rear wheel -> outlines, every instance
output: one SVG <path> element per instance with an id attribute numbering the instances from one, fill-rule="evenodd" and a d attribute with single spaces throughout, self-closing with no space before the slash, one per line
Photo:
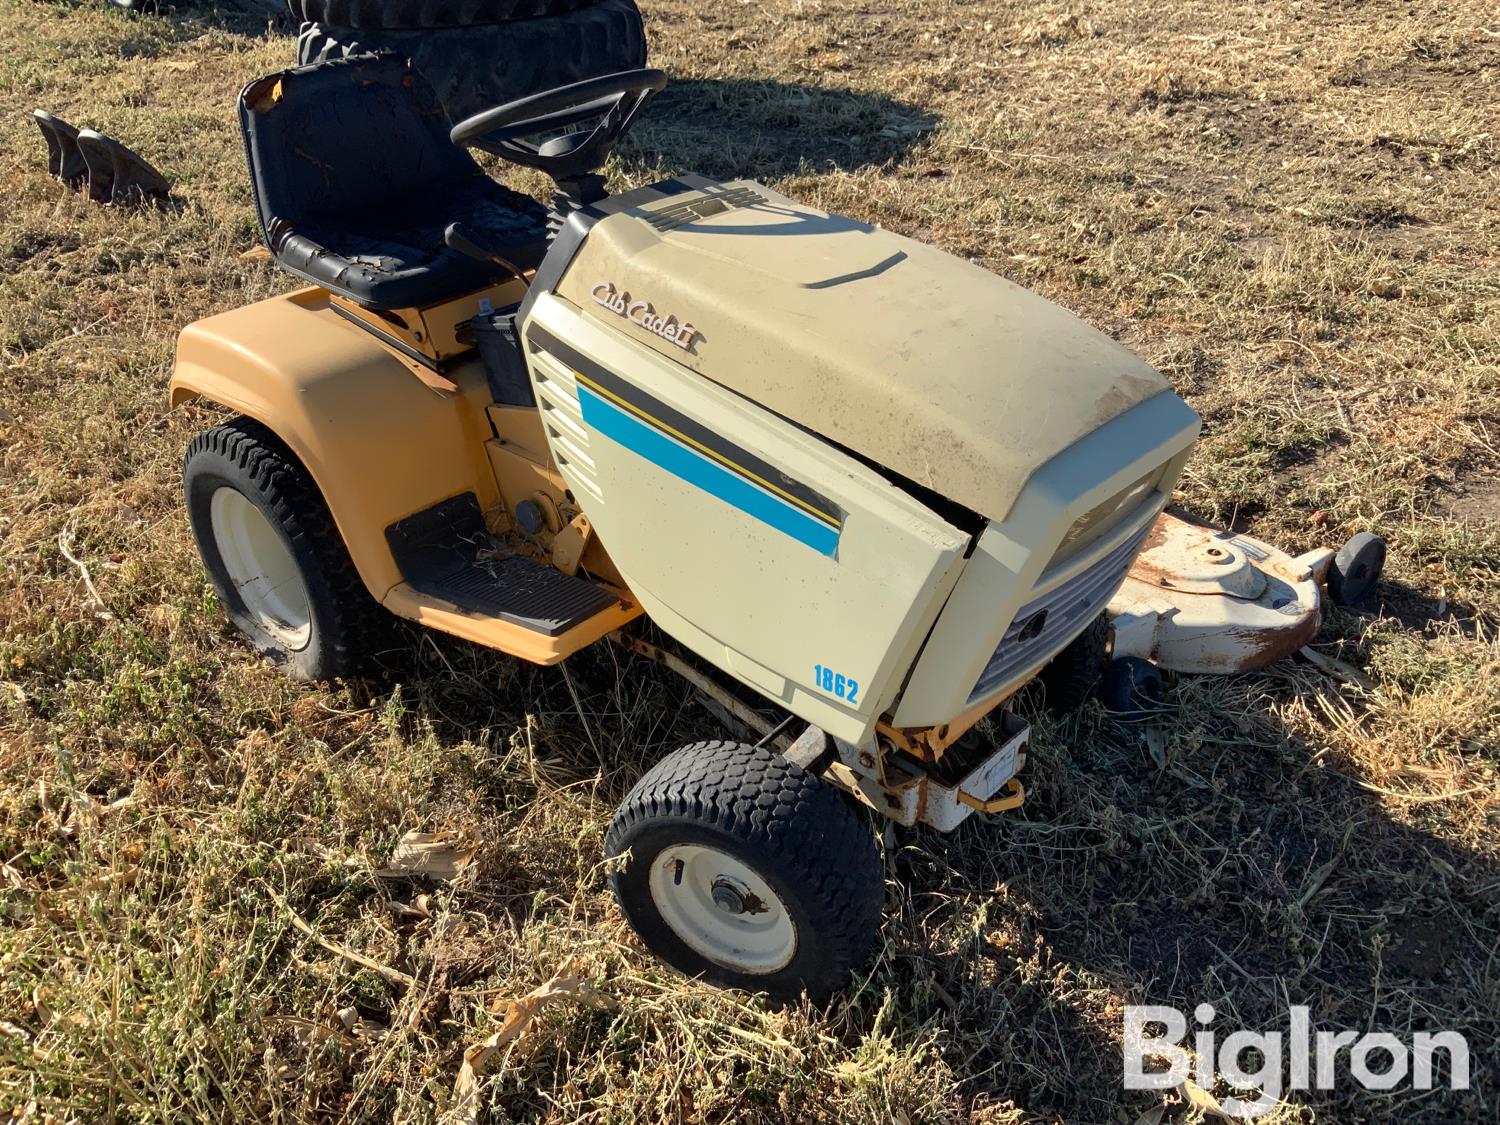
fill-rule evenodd
<path id="1" fill-rule="evenodd" d="M 877 941 L 884 890 L 883 870 L 875 840 L 854 809 L 832 787 L 770 749 L 731 742 L 703 742 L 675 751 L 641 778 L 617 811 L 606 838 L 606 855 L 625 857 L 610 879 L 625 918 L 649 949 L 673 967 L 718 985 L 765 993 L 783 1003 L 806 993 L 819 1001 L 846 984 L 852 970 L 868 959 Z"/>
<path id="2" fill-rule="evenodd" d="M 318 489 L 299 462 L 269 429 L 249 419 L 238 419 L 197 436 L 190 444 L 184 462 L 184 489 L 190 523 L 204 566 L 229 617 L 255 648 L 296 679 L 321 680 L 348 674 L 363 664 L 391 618 L 369 594 L 358 575 Z"/>

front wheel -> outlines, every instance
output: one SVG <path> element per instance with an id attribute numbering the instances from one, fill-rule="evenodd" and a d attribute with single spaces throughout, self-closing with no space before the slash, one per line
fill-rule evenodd
<path id="1" fill-rule="evenodd" d="M 191 527 L 208 575 L 229 618 L 259 652 L 299 680 L 326 680 L 352 672 L 365 661 L 387 615 L 372 598 L 359 577 L 319 490 L 293 454 L 265 426 L 243 417 L 198 435 L 189 445 L 183 468 L 184 491 Z"/>
<path id="2" fill-rule="evenodd" d="M 617 811 L 606 838 L 606 855 L 622 858 L 610 880 L 623 914 L 648 948 L 673 967 L 717 985 L 765 993 L 778 1002 L 791 1002 L 804 993 L 819 1001 L 846 984 L 852 970 L 867 961 L 877 941 L 884 893 L 883 869 L 874 837 L 851 806 L 832 787 L 770 749 L 730 742 L 701 742 L 672 753 L 641 778 Z"/>

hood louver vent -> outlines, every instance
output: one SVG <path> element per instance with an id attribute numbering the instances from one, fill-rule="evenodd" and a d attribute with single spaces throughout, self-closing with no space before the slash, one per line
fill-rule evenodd
<path id="1" fill-rule="evenodd" d="M 740 186 L 706 195 L 701 195 L 687 201 L 673 204 L 643 216 L 644 220 L 658 231 L 666 232 L 727 211 L 766 202 L 766 197 L 749 186 Z"/>

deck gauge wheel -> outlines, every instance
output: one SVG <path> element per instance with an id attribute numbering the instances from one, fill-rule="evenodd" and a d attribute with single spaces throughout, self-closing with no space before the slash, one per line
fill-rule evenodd
<path id="1" fill-rule="evenodd" d="M 1372 592 L 1382 573 L 1387 551 L 1385 539 L 1368 532 L 1361 532 L 1350 538 L 1339 550 L 1329 568 L 1326 579 L 1326 586 L 1329 597 L 1338 606 L 1351 606 L 1359 604 Z"/>
<path id="2" fill-rule="evenodd" d="M 1151 662 L 1141 658 L 1128 656 L 1112 660 L 1105 669 L 1099 688 L 1099 698 L 1104 706 L 1118 721 L 1130 723 L 1148 722 L 1162 710 L 1164 695 L 1164 682 L 1160 670 Z"/>
<path id="3" fill-rule="evenodd" d="M 720 986 L 765 993 L 776 1002 L 792 1002 L 804 993 L 820 1001 L 847 983 L 850 972 L 866 961 L 878 942 L 885 874 L 874 837 L 855 809 L 831 786 L 769 748 L 713 740 L 694 744 L 670 754 L 640 779 L 617 810 L 606 839 L 606 855 L 621 858 L 611 877 L 612 888 L 627 920 L 649 950 L 680 971 Z"/>

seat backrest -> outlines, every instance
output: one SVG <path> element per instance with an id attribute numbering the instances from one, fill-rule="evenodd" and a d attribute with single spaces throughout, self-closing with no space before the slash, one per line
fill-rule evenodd
<path id="1" fill-rule="evenodd" d="M 485 175 L 470 154 L 449 141 L 449 122 L 426 81 L 397 55 L 375 55 L 341 59 L 289 70 L 251 82 L 240 94 L 239 108 L 254 196 L 269 245 L 277 232 L 307 224 L 380 216 L 386 224 L 399 226 L 402 203 L 432 198 L 461 180 Z"/>

